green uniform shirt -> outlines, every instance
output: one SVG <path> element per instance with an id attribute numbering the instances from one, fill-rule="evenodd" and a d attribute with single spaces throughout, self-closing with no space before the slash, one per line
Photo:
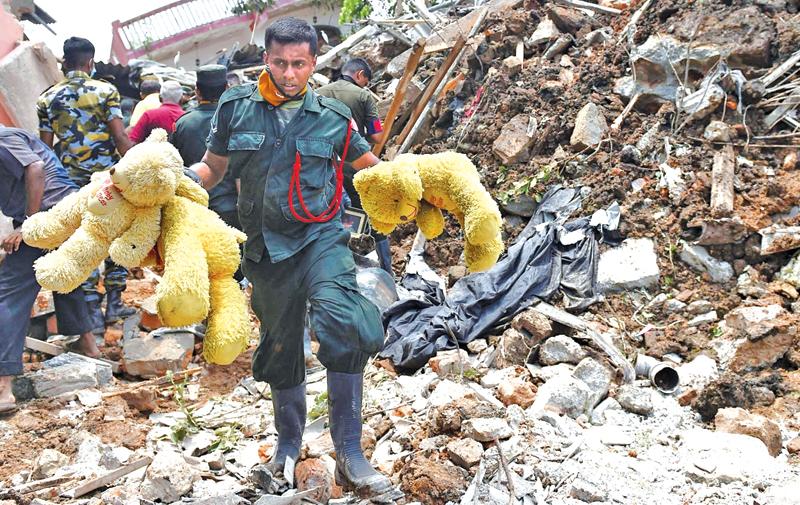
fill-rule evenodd
<path id="1" fill-rule="evenodd" d="M 248 237 L 245 247 L 245 257 L 259 263 L 266 249 L 272 262 L 278 262 L 291 257 L 329 228 L 343 228 L 338 214 L 328 222 L 307 224 L 295 219 L 288 203 L 289 185 L 296 154 L 301 158 L 300 184 L 306 208 L 314 215 L 323 214 L 334 197 L 335 181 L 334 159 L 341 156 L 351 117 L 350 110 L 340 102 L 321 96 L 310 90 L 305 95 L 302 105 L 284 130 L 280 126 L 276 108 L 263 99 L 254 83 L 233 88 L 224 93 L 212 121 L 207 146 L 212 153 L 229 158 L 228 170 L 241 179 L 238 209 L 243 230 Z M 371 146 L 354 130 L 345 159 L 353 161 L 369 151 Z M 300 215 L 304 214 L 295 191 L 292 205 Z"/>
<path id="2" fill-rule="evenodd" d="M 206 140 L 210 131 L 212 119 L 217 108 L 217 103 L 202 103 L 182 116 L 175 122 L 175 130 L 172 136 L 172 143 L 178 150 L 183 160 L 185 166 L 189 166 L 202 160 L 206 150 Z M 222 181 L 209 191 L 209 208 L 218 213 L 232 212 L 236 210 L 237 194 L 234 172 L 228 171 Z"/>
<path id="3" fill-rule="evenodd" d="M 380 131 L 380 127 L 375 131 L 376 120 L 379 127 L 380 123 L 376 100 L 368 91 L 344 79 L 341 79 L 321 87 L 315 90 L 320 95 L 336 99 L 345 104 L 350 110 L 354 119 L 358 126 L 359 133 L 363 136 Z"/>

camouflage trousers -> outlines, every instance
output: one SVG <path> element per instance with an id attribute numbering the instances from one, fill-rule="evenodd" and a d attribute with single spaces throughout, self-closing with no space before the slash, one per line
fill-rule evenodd
<path id="1" fill-rule="evenodd" d="M 114 263 L 111 259 L 107 258 L 104 262 L 103 269 L 103 285 L 106 292 L 115 290 L 124 291 L 126 287 L 126 282 L 128 273 L 125 268 Z M 100 269 L 95 269 L 87 280 L 81 286 L 87 298 L 92 298 L 98 295 L 98 287 L 101 275 Z"/>

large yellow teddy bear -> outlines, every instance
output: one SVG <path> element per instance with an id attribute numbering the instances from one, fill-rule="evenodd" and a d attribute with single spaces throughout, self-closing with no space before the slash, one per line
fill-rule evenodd
<path id="1" fill-rule="evenodd" d="M 135 146 L 109 171 L 94 174 L 90 184 L 64 199 L 48 211 L 35 214 L 23 223 L 23 238 L 28 245 L 53 250 L 35 262 L 36 278 L 43 287 L 60 292 L 67 292 L 77 288 L 106 257 L 127 268 L 151 264 L 158 258 L 164 265 L 164 275 L 156 291 L 160 319 L 166 326 L 183 326 L 209 319 L 203 354 L 210 363 L 229 364 L 246 348 L 251 332 L 245 297 L 232 277 L 240 261 L 238 244 L 246 239 L 242 233 L 225 225 L 218 216 L 207 208 L 208 196 L 205 190 L 183 174 L 183 163 L 176 149 L 168 143 L 165 130 L 157 129 L 142 143 Z"/>
<path id="2" fill-rule="evenodd" d="M 479 173 L 467 156 L 452 151 L 428 155 L 401 154 L 391 161 L 382 162 L 368 169 L 359 171 L 354 178 L 354 185 L 360 196 L 363 208 L 369 216 L 372 227 L 380 233 L 388 234 L 399 224 L 415 219 L 424 236 L 431 240 L 444 231 L 444 220 L 441 210 L 446 210 L 456 217 L 464 230 L 465 242 L 465 258 L 467 266 L 473 272 L 485 270 L 493 266 L 504 249 L 501 234 L 502 219 L 497 204 L 482 186 Z"/>

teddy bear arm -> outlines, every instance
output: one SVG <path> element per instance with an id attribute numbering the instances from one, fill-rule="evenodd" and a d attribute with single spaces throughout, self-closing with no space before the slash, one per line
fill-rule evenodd
<path id="1" fill-rule="evenodd" d="M 127 268 L 137 267 L 141 265 L 155 245 L 160 233 L 161 215 L 161 208 L 157 206 L 140 210 L 135 214 L 129 227 L 118 237 L 112 243 L 109 249 L 110 255 L 114 262 Z"/>
<path id="2" fill-rule="evenodd" d="M 441 211 L 436 207 L 424 201 L 420 201 L 420 208 L 416 218 L 418 226 L 427 239 L 432 239 L 440 235 L 444 230 L 444 219 Z"/>
<path id="3" fill-rule="evenodd" d="M 205 189 L 183 173 L 179 179 L 175 194 L 178 196 L 184 197 L 205 207 L 208 207 L 209 200 L 209 196 Z"/>
<path id="4" fill-rule="evenodd" d="M 39 212 L 26 219 L 22 227 L 23 238 L 28 245 L 44 249 L 55 249 L 66 241 L 80 226 L 82 213 L 85 207 L 86 191 L 81 191 L 70 194 L 49 210 L 44 212 Z"/>

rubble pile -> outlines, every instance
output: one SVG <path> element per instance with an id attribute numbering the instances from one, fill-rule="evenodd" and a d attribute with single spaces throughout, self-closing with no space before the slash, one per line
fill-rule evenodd
<path id="1" fill-rule="evenodd" d="M 513 246 L 552 187 L 573 187 L 593 228 L 608 229 L 609 214 L 618 211 L 619 246 L 602 243 L 591 261 L 598 298 L 576 309 L 567 299 L 527 300 L 517 310 L 487 324 L 486 333 L 456 348 L 457 334 L 413 373 L 398 373 L 390 359 L 375 360 L 367 367 L 362 446 L 373 464 L 404 491 L 406 504 L 752 503 L 776 505 L 800 503 L 800 188 L 796 171 L 800 169 L 800 6 L 796 1 L 706 2 L 493 0 L 428 7 L 411 1 L 395 20 L 374 20 L 320 56 L 319 73 L 328 77 L 347 55 L 365 57 L 374 67 L 381 114 L 393 110 L 383 156 L 453 150 L 469 154 L 504 213 L 504 239 Z M 294 476 L 273 475 L 265 466 L 276 440 L 269 386 L 252 380 L 246 367 L 180 374 L 199 356 L 200 329 L 160 329 L 148 316 L 146 296 L 138 300 L 143 315 L 122 329 L 114 350 L 128 376 L 147 382 L 122 384 L 104 364 L 66 353 L 37 366 L 19 382 L 30 395 L 29 412 L 0 422 L 0 450 L 20 460 L 0 467 L 0 502 L 108 504 L 173 503 L 359 503 L 333 482 L 334 451 L 327 425 L 325 372 L 309 357 L 307 385 L 309 419 Z M 414 226 L 402 226 L 392 236 L 395 270 L 448 289 L 465 278 L 459 225 L 450 221 L 443 237 L 413 246 Z M 576 238 L 561 228 L 556 237 L 563 244 Z M 25 439 L 42 452 L 23 453 Z"/>

